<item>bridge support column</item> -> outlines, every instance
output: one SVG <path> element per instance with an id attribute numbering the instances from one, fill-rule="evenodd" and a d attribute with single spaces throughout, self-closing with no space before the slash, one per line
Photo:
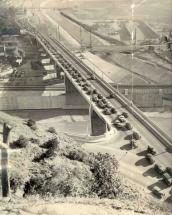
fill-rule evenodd
<path id="1" fill-rule="evenodd" d="M 108 130 L 108 126 L 106 122 L 101 118 L 100 117 L 94 110 L 90 104 L 89 112 L 90 122 L 90 135 L 93 136 L 97 136 L 104 135 Z"/>
<path id="2" fill-rule="evenodd" d="M 61 77 L 61 72 L 63 72 L 63 69 L 56 64 L 54 64 L 55 70 L 57 77 L 58 78 L 60 79 Z"/>

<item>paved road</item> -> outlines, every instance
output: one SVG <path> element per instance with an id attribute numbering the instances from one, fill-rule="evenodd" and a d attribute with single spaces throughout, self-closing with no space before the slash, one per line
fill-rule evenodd
<path id="1" fill-rule="evenodd" d="M 164 146 L 149 132 L 148 131 L 147 129 L 131 115 L 129 114 L 130 115 L 129 119 L 133 125 L 135 130 L 136 130 L 141 134 L 142 138 L 142 139 L 139 144 L 140 146 L 140 150 L 141 152 L 145 150 L 148 144 L 154 147 L 156 150 L 158 154 L 158 156 L 156 156 L 156 160 L 159 164 L 160 163 L 165 166 L 172 165 L 172 157 L 170 153 L 166 152 L 166 150 Z M 111 103 L 120 111 L 126 110 L 119 104 L 120 103 L 112 99 Z M 130 170 L 130 171 L 132 170 L 137 172 L 135 165 L 145 166 L 144 165 L 145 162 L 142 157 L 140 163 L 134 163 L 134 164 Z M 107 96 L 107 92 L 99 85 L 97 85 L 97 89 L 105 96 Z M 122 139 L 126 144 L 126 142 L 124 139 L 127 134 L 124 132 L 119 132 L 121 140 Z M 133 181 L 135 181 L 135 173 L 134 175 L 133 173 L 129 175 L 129 178 L 132 178 Z M 125 170 L 127 169 L 126 166 L 126 165 L 130 165 L 127 163 L 123 165 Z M 138 183 L 143 184 L 143 181 L 139 179 Z M 94 83 L 95 88 L 96 87 L 96 83 Z M 116 140 L 116 144 L 118 143 Z M 150 180 L 151 181 L 150 184 L 153 182 Z M 143 159 L 143 163 L 142 161 Z"/>

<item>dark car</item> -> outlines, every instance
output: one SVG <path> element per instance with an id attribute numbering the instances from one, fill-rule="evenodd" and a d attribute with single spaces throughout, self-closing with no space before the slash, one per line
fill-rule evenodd
<path id="1" fill-rule="evenodd" d="M 158 174 L 163 175 L 165 172 L 165 167 L 164 169 L 161 165 L 155 164 L 154 167 L 154 169 Z"/>
<path id="2" fill-rule="evenodd" d="M 171 186 L 172 184 L 172 178 L 168 173 L 164 173 L 163 176 L 163 181 L 169 186 Z"/>
<path id="3" fill-rule="evenodd" d="M 133 138 L 137 140 L 141 139 L 141 138 L 140 134 L 134 131 L 133 132 Z"/>
<path id="4" fill-rule="evenodd" d="M 125 126 L 127 130 L 132 130 L 133 126 L 129 123 L 127 122 Z"/>
<path id="5" fill-rule="evenodd" d="M 147 148 L 147 152 L 153 155 L 157 154 L 156 153 L 155 149 L 153 147 L 149 146 Z"/>
<path id="6" fill-rule="evenodd" d="M 145 157 L 147 161 L 151 164 L 153 164 L 155 161 L 152 154 L 148 153 L 148 155 L 147 153 Z"/>
<path id="7" fill-rule="evenodd" d="M 134 149 L 138 147 L 138 146 L 135 139 L 131 139 L 130 142 L 131 148 Z"/>
<path id="8" fill-rule="evenodd" d="M 99 101 L 98 104 L 99 107 L 103 109 L 104 108 L 107 106 L 101 101 Z"/>
<path id="9" fill-rule="evenodd" d="M 161 191 L 162 190 L 158 187 L 156 186 L 152 189 L 152 193 L 158 197 L 159 198 L 161 198 L 166 195 Z"/>
<path id="10" fill-rule="evenodd" d="M 91 74 L 89 79 L 91 80 L 95 80 L 96 78 L 97 77 L 93 74 Z"/>
<path id="11" fill-rule="evenodd" d="M 167 173 L 171 176 L 172 176 L 172 167 L 167 167 L 166 170 Z"/>
<path id="12" fill-rule="evenodd" d="M 128 118 L 128 113 L 127 112 L 123 112 L 122 115 L 126 118 Z"/>
<path id="13" fill-rule="evenodd" d="M 110 109 L 112 114 L 116 114 L 117 112 L 117 110 L 115 108 L 111 107 Z"/>
<path id="14" fill-rule="evenodd" d="M 104 110 L 104 114 L 107 115 L 111 115 L 111 110 L 109 108 L 105 108 Z"/>

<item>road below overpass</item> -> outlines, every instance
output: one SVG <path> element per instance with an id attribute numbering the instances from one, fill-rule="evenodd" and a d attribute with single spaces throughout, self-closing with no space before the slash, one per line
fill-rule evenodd
<path id="1" fill-rule="evenodd" d="M 141 123 L 130 113 L 129 114 L 129 120 L 133 125 L 135 130 L 137 131 L 141 134 L 142 138 L 139 142 L 139 147 L 140 153 L 146 150 L 147 145 L 151 145 L 152 146 L 156 149 L 157 153 L 157 155 L 155 158 L 157 163 L 159 163 L 163 165 L 164 166 L 171 166 L 172 162 L 172 158 L 171 154 L 167 151 L 165 146 L 163 146 L 161 142 Z M 115 136 L 113 140 L 114 145 L 117 145 L 119 142 L 124 144 L 123 147 L 128 144 L 128 140 L 126 140 L 126 136 L 128 135 L 128 132 L 118 131 L 116 136 Z M 125 110 L 126 112 L 126 108 L 121 105 L 121 103 L 114 99 L 113 98 L 110 102 L 114 107 L 120 111 L 120 112 Z M 92 83 L 97 90 L 102 93 L 102 95 L 106 97 L 108 94 L 105 88 L 98 84 L 97 82 L 93 81 L 92 82 Z M 57 44 L 53 41 L 51 41 L 51 43 L 52 47 L 56 50 L 59 50 L 59 48 Z M 134 174 L 130 174 L 129 178 L 133 179 L 134 182 L 135 180 L 135 176 Z M 83 70 L 80 71 L 84 76 L 85 74 Z M 125 168 L 123 169 L 127 169 L 126 165 L 128 164 L 126 162 Z M 104 142 L 105 145 L 106 143 L 108 148 L 108 144 L 107 142 L 106 142 Z M 106 151 L 106 147 L 104 147 L 104 151 Z M 141 181 L 140 184 L 143 184 Z M 118 140 L 121 139 L 121 141 Z M 110 141 L 109 145 L 111 143 Z M 135 167 L 132 168 L 135 169 Z"/>
<path id="2" fill-rule="evenodd" d="M 171 155 L 170 153 L 166 151 L 166 147 L 164 147 L 160 141 L 150 132 L 133 116 L 130 113 L 130 120 L 134 126 L 135 130 L 136 130 L 141 134 L 142 138 L 142 139 L 140 142 L 140 146 L 144 148 L 145 149 L 147 145 L 151 145 L 151 146 L 155 147 L 155 148 L 159 154 L 156 158 L 157 162 L 158 162 L 166 166 L 167 165 L 171 165 L 172 161 Z M 120 103 L 115 100 L 111 100 L 111 104 L 120 111 L 126 110 Z M 105 96 L 107 96 L 107 91 L 97 83 L 93 83 L 95 88 L 96 88 Z M 60 48 L 53 42 L 51 43 L 53 44 L 52 46 L 57 50 Z M 84 73 L 82 74 L 85 75 Z M 85 71 L 81 71 L 83 72 Z"/>

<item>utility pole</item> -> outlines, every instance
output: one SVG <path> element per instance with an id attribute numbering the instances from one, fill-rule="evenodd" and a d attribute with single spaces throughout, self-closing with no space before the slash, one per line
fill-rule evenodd
<path id="1" fill-rule="evenodd" d="M 6 144 L 6 148 L 2 148 L 1 151 L 1 167 L 2 175 L 1 179 L 2 183 L 2 196 L 5 197 L 9 197 L 10 195 L 10 186 L 8 170 L 8 159 L 9 161 L 8 154 L 8 149 L 10 136 L 10 132 L 12 128 L 11 126 L 5 123 L 3 125 L 3 143 Z"/>
<path id="2" fill-rule="evenodd" d="M 58 29 L 59 41 L 61 40 L 60 35 L 60 28 L 58 24 Z"/>
<path id="3" fill-rule="evenodd" d="M 92 34 L 90 29 L 90 49 L 92 49 Z"/>
<path id="4" fill-rule="evenodd" d="M 80 25 L 80 39 L 81 51 L 82 49 L 82 29 Z"/>

